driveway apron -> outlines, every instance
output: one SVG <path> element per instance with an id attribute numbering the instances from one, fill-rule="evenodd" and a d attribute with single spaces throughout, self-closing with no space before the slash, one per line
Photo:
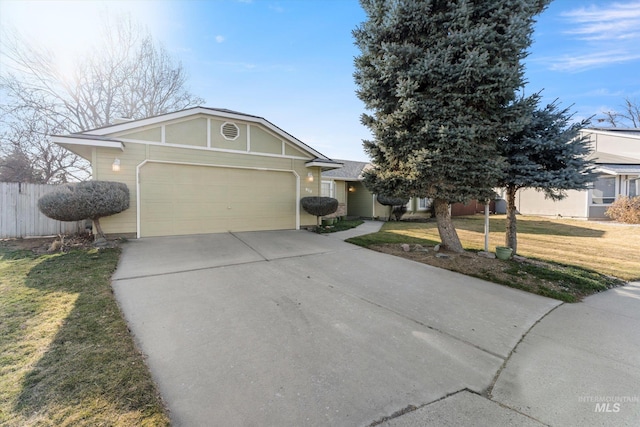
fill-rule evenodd
<path id="1" fill-rule="evenodd" d="M 479 396 L 491 388 L 506 359 L 527 331 L 559 302 L 399 258 L 363 249 L 335 239 L 303 231 L 268 231 L 134 240 L 124 245 L 121 262 L 113 278 L 114 292 L 170 411 L 174 426 L 248 425 L 309 426 L 354 426 L 402 419 L 400 413 L 439 401 L 438 408 L 446 408 L 444 400 L 461 401 L 495 414 L 496 425 L 515 422 L 520 417 L 530 425 L 538 423 Z"/>

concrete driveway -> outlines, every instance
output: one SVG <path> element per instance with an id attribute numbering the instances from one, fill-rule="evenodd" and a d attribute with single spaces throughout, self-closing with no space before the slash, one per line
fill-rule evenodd
<path id="1" fill-rule="evenodd" d="M 353 246 L 338 239 L 303 231 L 277 231 L 140 239 L 127 243 L 112 282 L 116 296 L 141 350 L 148 356 L 148 365 L 169 408 L 174 426 L 248 425 L 308 426 L 407 425 L 457 425 L 472 422 L 476 425 L 542 425 L 529 416 L 518 385 L 521 365 L 505 366 L 517 344 L 540 319 L 558 306 L 559 302 L 432 267 Z M 503 369 L 510 375 L 493 390 Z M 517 412 L 496 402 L 512 400 Z M 490 401 L 494 390 L 499 396 Z"/>

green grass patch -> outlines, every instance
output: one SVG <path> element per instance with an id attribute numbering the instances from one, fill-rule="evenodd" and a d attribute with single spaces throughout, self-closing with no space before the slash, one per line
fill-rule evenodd
<path id="1" fill-rule="evenodd" d="M 378 244 L 399 244 L 406 243 L 411 244 L 434 245 L 440 242 L 431 239 L 409 236 L 398 234 L 391 232 L 381 231 L 376 233 L 350 238 L 345 241 L 359 246 L 366 247 Z"/>
<path id="2" fill-rule="evenodd" d="M 315 228 L 316 232 L 321 234 L 338 232 L 343 231 L 354 228 L 364 223 L 364 221 L 360 220 L 343 220 L 335 223 L 335 224 L 328 226 L 319 226 Z"/>
<path id="3" fill-rule="evenodd" d="M 29 251 L 15 251 L 0 247 L 0 385 L 0 426 L 54 425 L 59 426 L 94 426 L 98 425 L 121 426 L 167 426 L 169 420 L 141 354 L 137 350 L 112 293 L 110 278 L 116 267 L 120 253 L 118 249 L 81 250 L 51 255 L 36 255 Z"/>

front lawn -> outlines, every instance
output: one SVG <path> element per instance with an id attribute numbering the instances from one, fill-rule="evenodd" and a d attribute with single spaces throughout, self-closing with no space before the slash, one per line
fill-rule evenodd
<path id="1" fill-rule="evenodd" d="M 421 244 L 427 246 L 440 242 L 435 220 L 424 222 L 386 222 L 379 233 L 353 238 L 350 242 L 374 249 L 392 253 L 500 283 L 528 290 L 567 301 L 578 300 L 583 296 L 609 288 L 620 282 L 613 282 L 607 276 L 612 276 L 628 281 L 640 280 L 640 227 L 601 222 L 594 222 L 522 216 L 518 216 L 518 254 L 530 259 L 550 262 L 517 263 L 513 261 L 487 260 L 470 253 L 484 248 L 484 216 L 454 217 L 454 223 L 464 247 L 470 252 L 462 257 L 453 255 L 447 259 L 441 259 L 418 252 L 404 252 L 398 248 L 401 243 Z M 491 216 L 490 225 L 490 251 L 494 251 L 496 246 L 504 245 L 505 215 Z M 531 283 L 537 289 L 527 289 Z"/>
<path id="2" fill-rule="evenodd" d="M 37 254 L 30 250 L 17 250 L 0 243 L 0 384 L 0 425 L 13 426 L 97 426 L 167 426 L 169 420 L 142 356 L 137 350 L 112 293 L 110 278 L 116 267 L 119 256 L 119 249 L 79 249 L 67 253 Z"/>

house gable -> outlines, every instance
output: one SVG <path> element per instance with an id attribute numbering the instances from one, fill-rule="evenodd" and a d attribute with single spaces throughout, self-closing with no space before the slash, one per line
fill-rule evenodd
<path id="1" fill-rule="evenodd" d="M 298 145 L 297 141 L 286 138 L 262 124 L 212 115 L 199 114 L 195 116 L 162 123 L 153 126 L 147 126 L 142 129 L 130 129 L 105 135 L 127 143 L 162 144 L 181 146 L 191 148 L 237 152 L 262 155 L 282 156 L 308 160 L 318 157 Z"/>

